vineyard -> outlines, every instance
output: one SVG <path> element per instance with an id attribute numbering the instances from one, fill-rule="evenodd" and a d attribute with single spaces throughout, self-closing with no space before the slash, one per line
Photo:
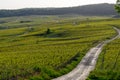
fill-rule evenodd
<path id="1" fill-rule="evenodd" d="M 98 62 L 94 71 L 92 72 L 91 73 L 88 79 L 89 80 L 119 80 L 120 78 L 120 67 L 119 69 L 120 63 L 120 48 L 119 50 L 120 46 L 120 39 L 115 39 L 117 40 L 113 41 L 104 47 L 103 51 L 100 56 L 98 60 Z"/>
<path id="2" fill-rule="evenodd" d="M 35 16 L 33 17 L 23 17 L 15 18 L 17 17 L 5 18 L 1 18 L 0 21 L 5 21 L 5 23 L 1 23 L 0 26 L 0 80 L 24 80 L 22 79 L 28 80 L 26 79 L 35 80 L 48 80 L 62 75 L 67 73 L 73 69 L 80 61 L 82 58 L 90 48 L 105 40 L 110 38 L 116 35 L 116 31 L 113 29 L 113 25 L 119 25 L 119 19 L 110 19 L 92 18 L 88 21 L 87 21 L 83 18 L 81 19 L 80 17 L 74 18 L 73 17 L 69 18 L 68 17 L 64 18 L 53 16 L 47 16 L 49 17 L 43 16 L 34 18 Z M 94 71 L 90 77 L 90 78 L 94 76 L 94 73 L 98 75 L 102 76 L 103 72 L 107 72 L 103 74 L 107 76 L 107 73 L 111 74 L 116 74 L 120 77 L 118 72 L 119 68 L 119 48 L 119 39 L 115 41 L 106 46 L 101 55 L 98 62 L 95 72 Z M 113 73 L 107 71 L 107 70 L 111 70 L 111 68 Z M 102 72 L 98 73 L 100 69 L 101 71 Z"/>

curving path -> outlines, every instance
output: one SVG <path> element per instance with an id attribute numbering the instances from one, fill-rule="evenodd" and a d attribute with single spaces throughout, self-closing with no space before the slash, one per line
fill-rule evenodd
<path id="1" fill-rule="evenodd" d="M 99 55 L 101 52 L 104 45 L 114 40 L 119 37 L 120 37 L 120 30 L 118 28 L 114 27 L 113 27 L 118 33 L 118 35 L 109 40 L 107 40 L 98 44 L 96 47 L 91 48 L 83 58 L 76 68 L 71 71 L 71 72 L 67 74 L 62 76 L 55 79 L 52 80 L 84 80 L 88 77 L 90 72 L 94 69 Z"/>

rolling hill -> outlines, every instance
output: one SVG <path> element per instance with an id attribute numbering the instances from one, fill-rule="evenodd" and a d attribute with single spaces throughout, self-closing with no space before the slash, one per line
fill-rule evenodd
<path id="1" fill-rule="evenodd" d="M 110 4 L 104 3 L 102 4 L 97 4 L 87 5 L 74 7 L 60 8 L 29 8 L 14 10 L 0 10 L 0 17 L 5 17 L 18 16 L 22 16 L 37 15 L 59 15 L 70 14 L 74 14 L 86 16 L 106 16 L 115 15 L 117 14 L 114 8 L 114 4 Z"/>

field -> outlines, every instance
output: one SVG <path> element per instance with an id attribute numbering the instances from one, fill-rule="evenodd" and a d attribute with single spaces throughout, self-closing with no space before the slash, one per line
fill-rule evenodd
<path id="1" fill-rule="evenodd" d="M 113 28 L 113 26 L 118 26 L 120 20 L 118 19 L 101 18 L 97 17 L 88 18 L 80 16 L 74 16 L 76 17 L 70 16 L 71 17 L 67 16 L 68 17 L 62 16 L 26 16 L 24 17 L 17 17 L 1 18 L 0 21 L 0 80 L 24 80 L 22 79 L 28 80 L 26 79 L 35 80 L 49 80 L 53 78 L 57 77 L 69 72 L 70 71 L 79 63 L 82 58 L 90 48 L 105 40 L 110 38 L 116 35 L 116 31 Z M 112 46 L 111 44 L 107 45 L 106 47 L 109 54 L 115 51 L 116 53 L 114 54 L 118 55 L 118 49 L 116 48 L 117 50 L 110 49 L 111 47 L 109 46 L 115 47 L 119 46 L 118 45 L 118 44 Z M 102 68 L 105 69 L 107 65 L 108 66 L 105 61 L 105 66 Z M 97 62 L 99 63 L 97 67 L 99 67 L 101 63 Z M 119 68 L 115 66 L 116 71 Z M 109 58 L 109 56 L 106 57 Z M 113 61 L 114 63 L 114 58 Z"/>
<path id="2" fill-rule="evenodd" d="M 89 76 L 88 80 L 119 80 L 120 78 L 120 67 L 119 69 L 120 65 L 120 38 L 118 39 L 117 39 L 113 41 L 112 42 L 105 46 L 100 56 L 99 57 L 95 70 L 91 72 L 90 76 Z M 120 28 L 119 25 L 118 28 Z"/>

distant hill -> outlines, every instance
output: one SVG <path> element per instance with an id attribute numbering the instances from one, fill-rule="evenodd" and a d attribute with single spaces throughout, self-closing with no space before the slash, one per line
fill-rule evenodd
<path id="1" fill-rule="evenodd" d="M 24 9 L 12 10 L 0 10 L 0 17 L 6 17 L 17 16 L 21 16 L 36 15 L 57 15 L 72 14 L 76 14 L 86 16 L 104 16 L 115 15 L 117 14 L 114 8 L 114 4 L 109 4 L 106 3 L 102 4 L 98 4 L 88 5 L 75 7 L 61 8 L 28 8 Z"/>

